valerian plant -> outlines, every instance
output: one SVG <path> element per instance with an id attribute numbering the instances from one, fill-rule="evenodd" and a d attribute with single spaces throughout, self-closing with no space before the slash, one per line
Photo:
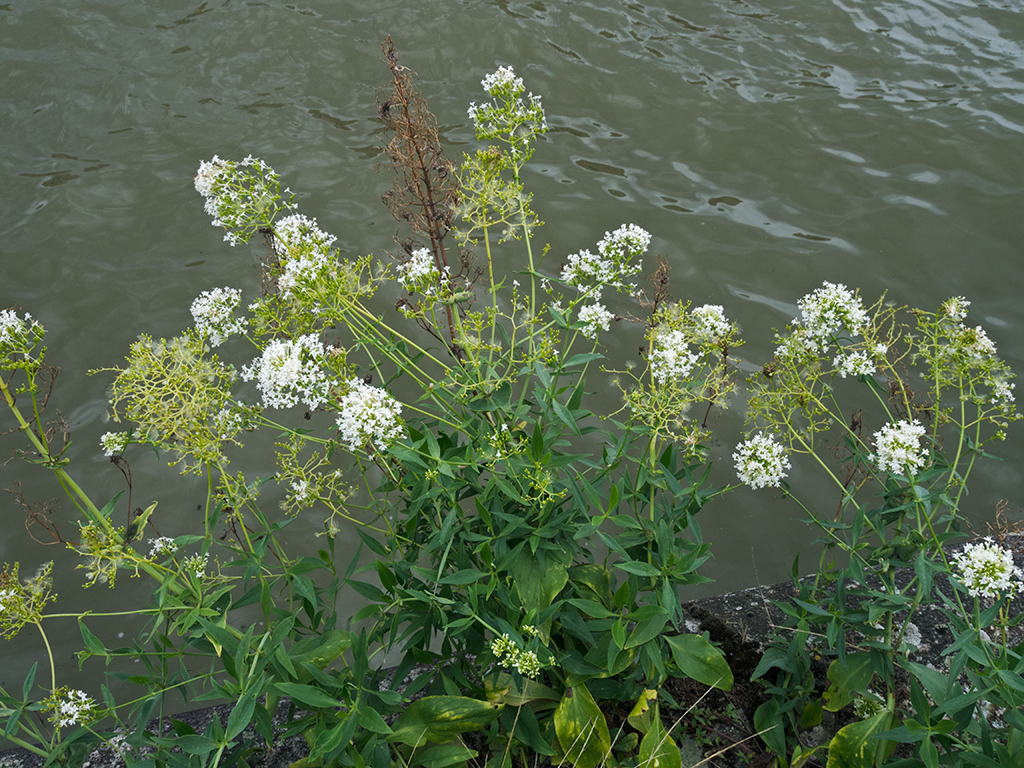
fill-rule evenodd
<path id="1" fill-rule="evenodd" d="M 845 285 L 827 283 L 798 302 L 800 314 L 779 337 L 775 356 L 750 382 L 749 421 L 762 431 L 736 451 L 737 471 L 751 487 L 775 486 L 797 501 L 822 533 L 823 555 L 814 580 L 798 582 L 799 599 L 785 608 L 795 631 L 765 656 L 755 675 L 791 676 L 796 670 L 786 645 L 819 637 L 818 651 L 835 657 L 828 670 L 829 688 L 821 698 L 807 688 L 799 696 L 786 686 L 772 685 L 774 696 L 759 709 L 755 724 L 771 733 L 766 740 L 782 759 L 804 762 L 814 750 L 800 740 L 799 731 L 820 721 L 822 709 L 835 712 L 855 702 L 860 719 L 842 728 L 828 746 L 829 764 L 882 765 L 899 743 L 910 744 L 924 764 L 1017 764 L 1024 756 L 1024 697 L 1022 648 L 1007 643 L 1007 628 L 1021 621 L 1007 612 L 1007 601 L 1021 585 L 1010 551 L 992 543 L 971 545 L 951 559 L 948 544 L 962 535 L 962 505 L 971 471 L 1018 416 L 1014 405 L 1012 374 L 983 329 L 965 324 L 969 301 L 953 296 L 935 311 L 904 311 L 881 300 L 868 307 Z M 834 484 L 839 500 L 831 514 L 817 501 L 802 500 L 784 480 L 791 454 L 805 454 Z M 912 660 L 922 641 L 914 619 L 937 609 L 955 635 L 943 653 L 948 667 L 940 672 Z M 846 460 L 836 464 L 832 448 L 841 445 Z"/>
<path id="2" fill-rule="evenodd" d="M 659 713 L 670 677 L 728 689 L 734 677 L 720 649 L 686 628 L 680 589 L 706 579 L 697 572 L 711 554 L 695 518 L 705 504 L 735 487 L 709 486 L 708 416 L 734 399 L 739 333 L 721 306 L 672 300 L 665 265 L 657 266 L 649 293 L 636 285 L 652 236 L 637 224 L 612 222 L 596 244 L 549 265 L 523 172 L 548 128 L 541 102 L 509 66 L 483 77 L 484 100 L 468 109 L 481 148 L 456 167 L 443 154 L 435 121 L 388 38 L 382 48 L 392 81 L 377 99 L 385 166 L 395 178 L 383 201 L 401 225 L 393 255 L 343 258 L 320 223 L 303 214 L 263 159 L 203 161 L 194 180 L 206 210 L 232 247 L 262 240 L 262 290 L 254 297 L 228 286 L 205 291 L 190 305 L 194 326 L 167 340 L 140 336 L 121 367 L 107 369 L 113 418 L 126 428 L 103 435 L 99 448 L 127 479 L 128 508 L 116 497 L 100 509 L 67 472 L 66 445 L 41 419 L 49 392 L 42 325 L 8 310 L 0 316 L 1 390 L 32 450 L 22 457 L 52 469 L 82 516 L 77 540 L 63 540 L 82 557 L 89 582 L 111 584 L 124 571 L 154 580 L 154 606 L 140 610 L 151 622 L 127 647 L 109 648 L 87 627 L 100 614 L 77 614 L 87 657 L 138 659 L 144 671 L 127 678 L 143 692 L 125 703 L 103 687 L 102 704 L 59 683 L 51 656 L 49 685 L 36 685 L 34 668 L 19 694 L 1 691 L 7 737 L 53 760 L 73 763 L 103 741 L 129 762 L 181 766 L 242 764 L 283 736 L 303 734 L 311 750 L 303 766 L 512 764 L 680 765 L 679 752 Z M 961 742 L 982 755 L 1020 752 L 1013 715 L 1002 731 L 962 714 L 984 698 L 1009 711 L 1020 695 L 1008 679 L 1021 654 L 981 630 L 1011 625 L 1004 601 L 1020 579 L 996 549 L 971 549 L 950 563 L 942 547 L 956 533 L 966 477 L 990 435 L 1014 421 L 1011 375 L 981 329 L 963 326 L 964 299 L 935 314 L 917 313 L 918 333 L 911 337 L 882 302 L 868 309 L 847 288 L 828 284 L 800 302 L 801 316 L 781 338 L 775 359 L 751 386 L 749 414 L 759 429 L 733 455 L 741 484 L 785 488 L 793 452 L 814 457 L 836 482 L 841 496 L 834 519 L 808 512 L 826 533 L 826 554 L 838 548 L 851 558 L 847 572 L 824 567 L 792 611 L 797 639 L 821 628 L 835 659 L 826 708 L 875 701 L 869 719 L 839 731 L 828 754 L 851 762 L 867 745 L 882 758 L 896 740 L 951 753 Z M 936 579 L 949 572 L 961 589 L 943 602 L 959 633 L 952 671 L 969 675 L 975 691 L 965 700 L 916 667 L 915 726 L 899 724 L 894 677 L 914 611 L 934 599 Z M 157 504 L 135 507 L 128 457 L 145 445 L 206 484 L 201 530 L 165 537 Z M 808 752 L 785 741 L 819 704 L 803 678 L 777 691 L 754 717 L 781 759 L 807 760 Z M 33 624 L 46 637 L 49 570 L 24 582 L 13 564 L 0 573 L 0 606 L 6 635 Z M 172 691 L 190 699 L 235 701 L 226 725 L 216 720 L 201 735 L 172 720 L 173 734 L 146 729 Z M 635 360 L 606 360 L 601 338 L 618 322 L 632 325 L 642 354 Z M 294 553 L 280 535 L 298 516 L 323 522 L 320 538 Z M 612 414 L 591 411 L 589 385 L 609 377 L 622 391 L 622 406 Z M 274 458 L 256 479 L 231 470 L 229 459 L 274 443 Z M 874 398 L 874 408 L 849 421 L 838 404 L 855 378 Z M 851 460 L 838 471 L 821 450 L 828 430 L 842 432 Z M 355 530 L 367 554 L 339 563 L 333 541 L 344 530 Z M 770 652 L 758 672 L 801 669 L 807 650 L 791 644 L 787 662 Z M 358 592 L 366 606 L 349 617 L 338 603 L 343 585 Z M 915 364 L 928 371 L 931 390 L 914 392 L 905 371 Z M 912 587 L 895 583 L 895 567 L 914 567 Z M 881 508 L 860 500 L 873 491 L 884 499 Z M 285 705 L 284 732 L 271 719 Z"/>

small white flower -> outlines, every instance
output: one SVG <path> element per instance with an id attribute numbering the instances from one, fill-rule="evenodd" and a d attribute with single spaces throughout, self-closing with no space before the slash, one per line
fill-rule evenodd
<path id="1" fill-rule="evenodd" d="M 233 315 L 241 300 L 241 290 L 225 287 L 203 292 L 191 305 L 191 311 L 197 330 L 207 338 L 212 347 L 217 347 L 233 334 L 245 332 L 246 320 Z"/>
<path id="2" fill-rule="evenodd" d="M 30 335 L 41 337 L 44 331 L 43 327 L 27 313 L 24 316 L 24 320 L 20 320 L 14 310 L 1 310 L 0 315 L 0 353 L 4 353 L 7 348 L 17 351 L 25 351 L 30 345 Z"/>
<path id="3" fill-rule="evenodd" d="M 816 358 L 818 353 L 818 345 L 813 336 L 806 328 L 794 328 L 790 335 L 783 338 L 775 351 L 775 356 L 784 361 L 802 362 L 812 358 Z"/>
<path id="4" fill-rule="evenodd" d="M 633 292 L 633 285 L 624 283 L 625 279 L 639 273 L 642 268 L 642 262 L 639 258 L 646 251 L 651 239 L 650 233 L 633 224 L 626 224 L 611 232 L 606 232 L 604 237 L 598 244 L 598 256 L 586 249 L 568 256 L 561 272 L 561 279 L 581 291 L 584 295 L 596 298 L 606 286 L 621 292 Z"/>
<path id="5" fill-rule="evenodd" d="M 535 652 L 531 650 L 525 651 L 518 651 L 511 660 L 512 664 L 519 673 L 525 677 L 533 678 L 539 674 L 541 667 L 539 660 Z"/>
<path id="6" fill-rule="evenodd" d="M 961 322 L 966 318 L 967 310 L 971 303 L 963 297 L 952 297 L 941 304 L 941 312 L 956 322 Z"/>
<path id="7" fill-rule="evenodd" d="M 0 589 L 0 614 L 11 612 L 11 609 L 22 599 L 19 594 L 19 593 L 12 589 Z"/>
<path id="8" fill-rule="evenodd" d="M 958 341 L 968 355 L 979 362 L 996 355 L 996 345 L 991 341 L 982 327 L 978 326 L 973 329 L 964 327 L 961 331 Z"/>
<path id="9" fill-rule="evenodd" d="M 214 194 L 214 185 L 219 175 L 229 167 L 227 164 L 216 155 L 209 161 L 201 161 L 195 180 L 195 187 L 198 192 L 205 197 L 209 197 Z"/>
<path id="10" fill-rule="evenodd" d="M 129 432 L 116 433 L 112 432 L 108 432 L 100 437 L 100 444 L 105 456 L 110 457 L 123 455 L 129 443 Z"/>
<path id="11" fill-rule="evenodd" d="M 991 401 L 998 404 L 1005 410 L 1009 409 L 1015 400 L 1014 392 L 1015 384 L 1003 380 L 993 382 L 990 397 Z"/>
<path id="12" fill-rule="evenodd" d="M 578 288 L 586 295 L 599 295 L 603 285 L 613 283 L 616 277 L 612 262 L 594 255 L 588 250 L 583 250 L 578 253 L 569 255 L 561 273 L 561 279 L 568 284 Z"/>
<path id="13" fill-rule="evenodd" d="M 579 321 L 585 326 L 580 330 L 585 336 L 593 340 L 597 339 L 599 331 L 608 331 L 610 327 L 610 322 L 615 316 L 610 312 L 600 303 L 581 308 L 579 312 Z"/>
<path id="14" fill-rule="evenodd" d="M 801 318 L 793 320 L 808 331 L 820 348 L 828 345 L 836 334 L 844 329 L 851 335 L 861 334 L 870 319 L 859 298 L 842 284 L 835 284 L 824 282 L 822 287 L 803 297 L 798 303 L 801 314 Z"/>
<path id="15" fill-rule="evenodd" d="M 313 489 L 306 480 L 300 479 L 292 482 L 291 487 L 291 493 L 292 499 L 296 504 L 303 505 L 309 505 L 312 500 L 312 493 Z"/>
<path id="16" fill-rule="evenodd" d="M 319 228 L 316 220 L 301 214 L 292 214 L 276 221 L 273 228 L 275 237 L 290 254 L 299 251 L 312 248 L 326 253 L 328 248 L 337 240 L 336 236 L 325 232 Z"/>
<path id="17" fill-rule="evenodd" d="M 725 317 L 723 307 L 719 305 L 704 305 L 691 311 L 691 317 L 695 326 L 695 343 L 712 343 L 728 335 L 733 328 Z"/>
<path id="18" fill-rule="evenodd" d="M 686 377 L 698 361 L 698 356 L 692 353 L 689 349 L 686 336 L 682 331 L 674 330 L 666 333 L 657 334 L 652 340 L 652 350 L 649 357 L 649 364 L 652 376 L 657 383 L 664 384 L 671 380 Z"/>
<path id="19" fill-rule="evenodd" d="M 481 84 L 485 90 L 489 95 L 494 96 L 501 92 L 506 92 L 513 97 L 523 92 L 525 88 L 523 80 L 515 75 L 514 71 L 511 67 L 505 66 L 501 66 L 492 74 L 487 75 L 481 80 Z"/>
<path id="20" fill-rule="evenodd" d="M 308 334 L 295 341 L 274 340 L 265 348 L 260 358 L 242 369 L 242 377 L 246 382 L 255 379 L 260 390 L 266 407 L 287 408 L 302 402 L 311 410 L 317 409 L 326 397 L 329 386 L 328 378 L 320 366 L 324 359 L 325 349 L 314 334 Z"/>
<path id="21" fill-rule="evenodd" d="M 201 579 L 205 576 L 205 572 L 207 561 L 207 556 L 197 554 L 189 557 L 184 560 L 182 564 L 183 570 L 192 573 L 197 579 Z"/>
<path id="22" fill-rule="evenodd" d="M 970 595 L 976 597 L 998 598 L 1002 594 L 1013 595 L 1022 590 L 1024 574 L 1021 569 L 1015 566 L 1012 552 L 999 546 L 987 537 L 981 543 L 967 544 L 961 552 L 954 556 L 954 562 L 959 580 L 966 586 Z"/>
<path id="23" fill-rule="evenodd" d="M 621 226 L 613 232 L 606 232 L 604 237 L 598 244 L 598 251 L 603 255 L 609 258 L 614 258 L 618 256 L 638 258 L 644 254 L 649 246 L 651 239 L 650 233 L 635 224 L 630 223 Z"/>
<path id="24" fill-rule="evenodd" d="M 401 405 L 385 390 L 367 384 L 361 380 L 353 379 L 349 383 L 349 391 L 339 400 L 338 409 L 340 413 L 337 423 L 340 433 L 340 440 L 351 450 L 361 449 L 371 442 L 378 448 L 388 446 L 400 439 L 404 434 L 404 428 L 400 419 Z"/>
<path id="25" fill-rule="evenodd" d="M 178 548 L 173 538 L 161 536 L 154 539 L 150 539 L 151 549 L 148 557 L 152 558 L 163 555 L 174 555 Z"/>
<path id="26" fill-rule="evenodd" d="M 865 720 L 878 714 L 884 710 L 884 705 L 874 697 L 864 696 L 857 696 L 853 702 L 853 707 L 854 715 L 860 720 Z"/>
<path id="27" fill-rule="evenodd" d="M 739 444 L 732 457 L 735 463 L 737 474 L 741 482 L 756 490 L 765 487 L 779 487 L 791 466 L 784 447 L 771 436 L 759 433 L 752 438 Z"/>
<path id="28" fill-rule="evenodd" d="M 439 274 L 434 258 L 430 250 L 426 248 L 415 249 L 406 262 L 398 266 L 398 280 L 409 293 L 421 292 L 427 294 L 436 292 Z"/>
<path id="29" fill-rule="evenodd" d="M 909 422 L 902 420 L 895 424 L 887 424 L 874 434 L 876 452 L 873 456 L 881 470 L 890 473 L 912 477 L 925 465 L 926 453 L 921 449 L 919 440 L 925 435 L 926 431 L 919 421 Z"/>
<path id="30" fill-rule="evenodd" d="M 840 374 L 844 379 L 848 376 L 870 375 L 874 374 L 876 369 L 874 361 L 867 351 L 856 351 L 846 355 L 841 353 L 834 358 L 833 362 L 833 366 Z"/>
<path id="31" fill-rule="evenodd" d="M 93 699 L 82 691 L 72 689 L 64 692 L 52 701 L 52 713 L 49 718 L 57 727 L 62 728 L 82 723 L 90 722 L 94 718 L 98 708 Z"/>

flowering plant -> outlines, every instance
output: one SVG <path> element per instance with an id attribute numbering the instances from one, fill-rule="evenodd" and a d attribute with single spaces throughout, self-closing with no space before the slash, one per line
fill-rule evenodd
<path id="1" fill-rule="evenodd" d="M 780 335 L 775 356 L 751 382 L 748 419 L 782 437 L 780 443 L 757 434 L 734 455 L 741 480 L 752 487 L 777 486 L 802 506 L 810 522 L 822 530 L 823 556 L 814 579 L 796 583 L 800 599 L 786 608 L 795 634 L 778 639 L 780 654 L 766 654 L 754 677 L 773 672 L 790 682 L 772 684 L 773 697 L 759 708 L 754 721 L 759 728 L 775 728 L 766 741 L 781 757 L 807 759 L 811 753 L 797 741 L 792 753 L 784 737 L 820 720 L 822 710 L 837 711 L 855 700 L 876 702 L 870 714 L 844 727 L 831 742 L 828 756 L 851 760 L 858 749 L 862 765 L 883 762 L 899 742 L 915 744 L 925 764 L 933 765 L 938 751 L 993 754 L 999 748 L 976 740 L 990 725 L 979 705 L 983 698 L 1001 710 L 1021 707 L 1021 689 L 1005 676 L 1018 657 L 1007 645 L 1007 599 L 1018 590 L 1021 576 L 1008 551 L 990 543 L 971 545 L 951 559 L 947 544 L 961 535 L 961 508 L 971 470 L 1019 415 L 1015 412 L 1010 372 L 982 328 L 964 325 L 969 303 L 961 297 L 950 298 L 936 313 L 913 309 L 914 333 L 896 308 L 879 301 L 869 308 L 846 286 L 827 283 L 798 302 L 800 316 Z M 938 602 L 956 638 L 946 650 L 952 673 L 940 683 L 933 671 L 909 659 L 921 643 L 913 618 Z M 805 455 L 831 479 L 840 498 L 831 518 L 800 499 L 784 479 L 790 460 L 784 450 Z M 836 655 L 828 670 L 829 688 L 820 700 L 799 678 L 806 673 L 784 662 L 815 628 L 822 636 L 819 652 Z M 1020 719 L 1012 719 L 999 737 L 1007 750 L 1018 750 Z M 959 591 L 938 592 L 945 575 L 974 598 L 974 605 L 963 602 Z M 907 683 L 896 671 L 909 670 L 912 709 L 897 695 Z M 836 468 L 828 441 L 844 449 L 847 459 Z M 962 671 L 970 686 L 967 694 L 949 687 Z M 995 602 L 989 611 L 978 611 L 981 596 Z M 869 402 L 843 405 L 860 391 Z M 835 550 L 841 551 L 847 565 L 836 564 Z M 924 691 L 940 706 L 924 705 Z M 947 727 L 949 716 L 959 724 L 959 731 Z M 984 639 L 995 628 L 1000 642 Z"/>
<path id="2" fill-rule="evenodd" d="M 7 309 L 0 322 L 0 392 L 34 451 L 25 457 L 52 470 L 83 516 L 75 541 L 50 533 L 82 555 L 89 583 L 110 583 L 123 571 L 155 580 L 154 605 L 139 611 L 152 622 L 127 650 L 108 648 L 77 614 L 86 657 L 133 656 L 146 664 L 130 681 L 146 691 L 127 704 L 59 686 L 51 653 L 48 697 L 36 697 L 34 667 L 19 696 L 0 690 L 10 738 L 41 755 L 68 760 L 102 739 L 128 757 L 155 749 L 149 765 L 246 765 L 258 739 L 269 749 L 278 736 L 272 717 L 286 698 L 286 732 L 307 738 L 310 765 L 464 765 L 481 754 L 495 767 L 544 759 L 590 768 L 609 763 L 680 765 L 679 752 L 657 709 L 673 678 L 728 690 L 734 677 L 721 649 L 686 625 L 679 589 L 704 580 L 697 569 L 711 555 L 695 518 L 706 503 L 742 484 L 798 497 L 787 482 L 795 460 L 809 459 L 837 483 L 840 503 L 831 520 L 814 504 L 803 506 L 826 539 L 822 567 L 788 610 L 795 626 L 786 655 L 770 649 L 754 676 L 781 669 L 775 688 L 752 718 L 766 744 L 785 761 L 803 765 L 812 753 L 788 741 L 825 709 L 855 708 L 865 718 L 834 735 L 828 758 L 863 766 L 867 740 L 881 761 L 898 740 L 941 748 L 1022 754 L 1019 719 L 1007 714 L 1007 729 L 953 736 L 946 715 L 958 722 L 985 697 L 1008 710 L 1019 705 L 1019 650 L 981 637 L 982 629 L 1010 625 L 1005 599 L 1019 590 L 1020 574 L 994 544 L 970 548 L 950 561 L 943 548 L 958 532 L 964 483 L 985 445 L 1015 420 L 1012 377 L 982 328 L 965 326 L 968 301 L 953 298 L 936 313 L 917 312 L 913 337 L 886 304 L 865 307 L 855 291 L 830 282 L 797 302 L 800 316 L 780 336 L 774 359 L 750 383 L 750 434 L 732 453 L 739 484 L 708 488 L 708 415 L 733 399 L 739 333 L 722 306 L 673 301 L 662 261 L 647 291 L 635 284 L 653 236 L 637 224 L 622 224 L 554 269 L 534 243 L 540 225 L 521 173 L 548 127 L 540 100 L 508 66 L 482 79 L 489 100 L 468 110 L 478 139 L 489 143 L 455 167 L 443 155 L 435 122 L 388 39 L 382 48 L 393 79 L 377 105 L 388 140 L 382 151 L 396 179 L 383 201 L 406 228 L 393 255 L 344 259 L 320 224 L 300 212 L 274 170 L 260 158 L 203 161 L 194 180 L 208 213 L 233 247 L 263 238 L 261 292 L 244 305 L 240 288 L 205 290 L 191 305 L 194 326 L 167 340 L 140 336 L 122 367 L 110 369 L 112 417 L 130 428 L 102 435 L 99 447 L 125 479 L 128 498 L 97 506 L 67 471 L 64 443 L 40 419 L 47 395 L 42 326 Z M 202 529 L 167 537 L 156 504 L 135 508 L 129 461 L 138 444 L 166 453 L 171 463 L 207 480 Z M 911 620 L 947 573 L 961 589 L 943 600 L 957 637 L 953 667 L 968 674 L 976 689 L 958 699 L 907 659 L 918 641 Z M 177 741 L 145 727 L 169 690 L 233 701 L 229 720 Z M 46 636 L 49 569 L 26 582 L 13 564 L 0 573 L 0 625 L 7 636 L 31 625 Z M 786 677 L 810 666 L 805 645 L 812 626 L 823 631 L 822 653 L 834 656 L 824 697 Z M 230 466 L 259 430 L 273 435 L 274 468 L 253 481 Z M 632 323 L 641 349 L 639 360 L 607 361 L 602 343 L 614 322 Z M 299 515 L 323 522 L 315 555 L 289 550 L 279 533 Z M 623 393 L 619 411 L 599 415 L 588 408 L 588 382 L 607 373 Z M 337 562 L 333 540 L 345 530 L 359 536 L 370 561 Z M 915 713 L 897 711 L 896 666 L 911 669 Z M 822 441 L 838 432 L 850 458 L 840 470 L 822 454 Z M 857 385 L 874 400 L 849 418 L 838 403 Z M 338 611 L 342 587 L 357 591 L 366 606 L 350 617 Z M 904 369 L 923 368 L 930 389 L 915 393 Z M 52 730 L 22 715 L 50 711 Z M 894 577 L 901 564 L 914 569 L 909 586 Z M 828 560 L 837 548 L 850 559 L 845 569 Z M 386 656 L 398 661 L 390 679 L 379 667 Z M 478 731 L 473 750 L 457 739 Z M 125 736 L 96 723 L 107 716 Z"/>

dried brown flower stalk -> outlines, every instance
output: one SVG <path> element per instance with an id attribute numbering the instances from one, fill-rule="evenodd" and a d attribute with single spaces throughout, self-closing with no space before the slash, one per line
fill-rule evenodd
<path id="1" fill-rule="evenodd" d="M 389 35 L 382 44 L 383 53 L 392 75 L 390 87 L 382 90 L 377 99 L 378 115 L 390 137 L 382 149 L 395 176 L 394 185 L 383 196 L 382 200 L 398 221 L 409 224 L 414 236 L 407 240 L 396 239 L 408 255 L 417 247 L 427 247 L 433 256 L 438 273 L 451 284 L 452 293 L 464 292 L 470 267 L 467 255 L 456 247 L 453 255 L 446 247 L 446 237 L 451 230 L 455 208 L 459 201 L 459 185 L 454 166 L 444 155 L 440 144 L 436 119 L 413 86 L 413 72 L 400 64 L 392 41 Z M 453 313 L 453 305 L 445 306 L 447 315 L 449 347 L 456 359 L 462 359 L 462 351 L 457 343 Z"/>

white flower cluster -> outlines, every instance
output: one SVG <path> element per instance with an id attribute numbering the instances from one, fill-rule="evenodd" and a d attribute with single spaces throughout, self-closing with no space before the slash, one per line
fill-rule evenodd
<path id="1" fill-rule="evenodd" d="M 340 399 L 338 407 L 340 414 L 337 423 L 340 433 L 340 440 L 352 451 L 363 448 L 371 442 L 378 448 L 392 444 L 404 435 L 404 428 L 401 421 L 401 404 L 384 390 L 367 384 L 361 380 L 353 379 L 348 383 L 349 391 Z"/>
<path id="2" fill-rule="evenodd" d="M 290 488 L 289 496 L 292 503 L 302 506 L 309 506 L 314 499 L 315 488 L 310 486 L 309 481 L 302 479 L 292 481 Z"/>
<path id="3" fill-rule="evenodd" d="M 651 236 L 647 231 L 632 223 L 623 225 L 613 232 L 606 232 L 604 237 L 597 245 L 599 253 L 609 258 L 616 259 L 639 258 L 645 253 L 651 241 Z M 638 261 L 636 272 L 642 267 Z"/>
<path id="4" fill-rule="evenodd" d="M 964 327 L 960 329 L 957 343 L 972 360 L 977 363 L 996 356 L 997 352 L 995 343 L 989 338 L 981 325 L 974 328 Z"/>
<path id="5" fill-rule="evenodd" d="M 740 481 L 755 490 L 766 487 L 779 487 L 791 468 L 791 464 L 784 447 L 771 436 L 758 433 L 754 437 L 739 444 L 732 457 L 735 463 L 737 474 Z"/>
<path id="6" fill-rule="evenodd" d="M 611 259 L 603 259 L 585 249 L 577 253 L 568 255 L 566 264 L 562 266 L 561 279 L 568 284 L 578 288 L 586 296 L 598 297 L 606 284 L 615 285 L 617 274 Z"/>
<path id="7" fill-rule="evenodd" d="M 635 288 L 624 281 L 640 272 L 642 265 L 641 257 L 649 247 L 651 236 L 647 231 L 633 224 L 626 224 L 611 232 L 606 232 L 604 237 L 598 244 L 598 256 L 586 249 L 568 256 L 561 273 L 561 280 L 575 287 L 586 296 L 597 299 L 606 286 L 621 291 L 633 292 Z"/>
<path id="8" fill-rule="evenodd" d="M 492 102 L 480 104 L 471 103 L 467 111 L 469 118 L 473 121 L 478 138 L 494 138 L 505 133 L 513 145 L 510 150 L 514 155 L 520 151 L 516 146 L 515 134 L 524 126 L 531 126 L 534 133 L 543 133 L 547 130 L 546 120 L 541 103 L 541 97 L 529 92 L 523 100 L 525 85 L 511 67 L 503 66 L 480 81 L 488 95 L 492 97 Z"/>
<path id="9" fill-rule="evenodd" d="M 207 563 L 207 556 L 196 554 L 184 559 L 182 566 L 183 570 L 192 573 L 196 579 L 202 579 L 205 575 L 205 571 Z"/>
<path id="10" fill-rule="evenodd" d="M 480 82 L 486 92 L 492 96 L 498 95 L 499 92 L 508 92 L 516 97 L 526 89 L 523 80 L 517 76 L 512 68 L 507 66 L 501 66 L 494 73 L 486 75 Z"/>
<path id="11" fill-rule="evenodd" d="M 21 601 L 21 597 L 18 592 L 12 589 L 0 589 L 0 615 L 11 612 L 14 607 Z"/>
<path id="12" fill-rule="evenodd" d="M 129 432 L 123 432 L 118 433 L 112 432 L 108 432 L 100 437 L 100 445 L 105 457 L 122 456 L 129 443 Z"/>
<path id="13" fill-rule="evenodd" d="M 326 399 L 329 387 L 328 377 L 321 368 L 326 350 L 315 334 L 308 334 L 295 341 L 275 340 L 265 348 L 260 358 L 242 369 L 242 377 L 246 382 L 255 379 L 262 395 L 264 406 L 274 408 L 289 408 L 302 402 L 311 410 L 318 408 Z"/>
<path id="14" fill-rule="evenodd" d="M 981 543 L 967 544 L 961 552 L 954 556 L 954 562 L 959 580 L 967 587 L 969 594 L 974 597 L 998 598 L 1002 593 L 1011 596 L 1023 589 L 1024 572 L 1014 564 L 1012 552 L 993 542 L 990 538 L 986 537 Z"/>
<path id="15" fill-rule="evenodd" d="M 227 230 L 224 239 L 233 246 L 246 241 L 259 227 L 268 223 L 276 210 L 290 204 L 279 204 L 280 183 L 277 174 L 262 160 L 251 155 L 238 162 L 224 160 L 215 155 L 211 160 L 201 162 L 195 180 L 195 188 L 205 199 L 204 208 L 211 217 L 213 225 L 223 227 Z"/>
<path id="16" fill-rule="evenodd" d="M 684 377 L 689 374 L 698 361 L 698 356 L 690 351 L 687 337 L 682 331 L 674 330 L 655 335 L 651 343 L 652 347 L 649 357 L 649 363 L 652 376 L 657 383 L 664 384 L 672 380 Z"/>
<path id="17" fill-rule="evenodd" d="M 19 319 L 16 312 L 12 310 L 1 310 L 0 315 L 0 354 L 7 354 L 12 351 L 17 352 L 26 352 L 34 342 L 29 336 L 35 336 L 37 340 L 42 337 L 44 330 L 40 324 L 32 319 L 31 315 L 26 313 L 23 320 Z"/>
<path id="18" fill-rule="evenodd" d="M 963 297 L 951 297 L 942 304 L 940 311 L 954 321 L 960 323 L 966 318 L 967 310 L 971 303 Z"/>
<path id="19" fill-rule="evenodd" d="M 847 354 L 841 353 L 834 358 L 833 362 L 833 366 L 840 374 L 843 379 L 849 376 L 854 377 L 862 375 L 871 375 L 875 373 L 876 369 L 873 357 L 866 351 L 860 350 Z"/>
<path id="20" fill-rule="evenodd" d="M 854 700 L 852 704 L 854 715 L 860 720 L 866 720 L 877 715 L 885 709 L 883 703 L 877 699 L 871 696 L 857 696 Z"/>
<path id="21" fill-rule="evenodd" d="M 506 633 L 495 638 L 491 641 L 490 648 L 498 663 L 504 666 L 515 668 L 522 676 L 533 678 L 539 674 L 541 667 L 539 659 L 534 651 L 526 650 L 520 650 Z"/>
<path id="22" fill-rule="evenodd" d="M 334 235 L 327 233 L 320 229 L 315 219 L 296 213 L 283 218 L 274 223 L 274 233 L 275 237 L 289 253 L 304 251 L 311 248 L 326 253 L 337 239 Z"/>
<path id="23" fill-rule="evenodd" d="M 586 337 L 596 341 L 599 331 L 605 331 L 609 330 L 611 321 L 615 316 L 600 303 L 595 304 L 583 307 L 579 310 L 579 322 L 583 324 L 581 331 Z"/>
<path id="24" fill-rule="evenodd" d="M 241 300 L 241 290 L 225 287 L 203 292 L 191 305 L 191 312 L 197 329 L 209 342 L 212 347 L 217 347 L 233 334 L 244 333 L 247 321 L 243 318 L 234 318 L 234 312 Z"/>
<path id="25" fill-rule="evenodd" d="M 325 232 L 319 228 L 315 220 L 300 214 L 292 214 L 277 221 L 274 225 L 275 237 L 282 247 L 283 272 L 278 279 L 278 286 L 285 296 L 290 296 L 297 286 L 314 281 L 321 271 L 331 263 L 331 247 L 336 240 L 335 236 Z"/>
<path id="26" fill-rule="evenodd" d="M 173 538 L 161 536 L 154 539 L 150 539 L 151 549 L 149 555 L 150 558 L 165 555 L 174 555 L 178 548 Z"/>
<path id="27" fill-rule="evenodd" d="M 798 361 L 810 358 L 816 358 L 818 350 L 818 344 L 806 328 L 795 327 L 789 335 L 783 338 L 775 351 L 775 356 L 781 359 Z"/>
<path id="28" fill-rule="evenodd" d="M 215 186 L 217 181 L 221 174 L 230 168 L 229 163 L 214 155 L 210 161 L 201 161 L 197 174 L 194 180 L 195 189 L 205 198 L 208 199 L 216 195 Z"/>
<path id="29" fill-rule="evenodd" d="M 398 278 L 403 287 L 411 293 L 420 292 L 430 295 L 436 292 L 439 274 L 434 258 L 430 250 L 426 248 L 420 248 L 413 251 L 408 260 L 398 266 Z"/>
<path id="30" fill-rule="evenodd" d="M 902 420 L 895 424 L 888 424 L 874 434 L 876 453 L 872 455 L 881 470 L 890 473 L 913 477 L 924 466 L 927 456 L 920 446 L 920 440 L 927 432 L 917 419 L 912 422 Z"/>
<path id="31" fill-rule="evenodd" d="M 998 380 L 992 383 L 992 391 L 990 397 L 991 401 L 999 405 L 1005 410 L 1010 409 L 1015 401 L 1014 390 L 1016 384 L 1002 380 Z"/>
<path id="32" fill-rule="evenodd" d="M 80 690 L 70 689 L 53 702 L 53 712 L 49 719 L 59 728 L 89 722 L 93 719 L 97 710 L 97 706 L 92 698 Z"/>
<path id="33" fill-rule="evenodd" d="M 706 343 L 712 343 L 718 339 L 728 336 L 732 329 L 732 324 L 725 318 L 723 306 L 719 305 L 704 305 L 691 311 L 691 317 L 694 323 L 694 341 L 699 344 Z"/>
<path id="34" fill-rule="evenodd" d="M 823 349 L 834 340 L 835 335 L 844 330 L 853 336 L 863 332 L 868 322 L 869 317 L 859 298 L 842 284 L 824 282 L 822 287 L 803 297 L 797 304 L 802 316 L 793 322 L 806 329 L 819 348 Z"/>

